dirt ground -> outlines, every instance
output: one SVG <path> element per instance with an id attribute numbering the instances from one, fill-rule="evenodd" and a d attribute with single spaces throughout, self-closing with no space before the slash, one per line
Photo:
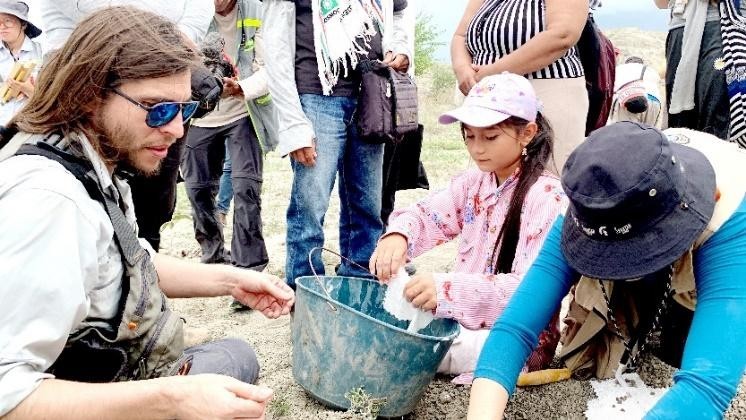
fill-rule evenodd
<path id="1" fill-rule="evenodd" d="M 291 363 L 292 351 L 289 316 L 270 321 L 256 312 L 234 312 L 229 309 L 230 298 L 214 298 L 210 299 L 178 299 L 173 302 L 175 309 L 186 319 L 188 327 L 192 326 L 208 330 L 210 338 L 237 337 L 247 340 L 257 352 L 262 368 L 260 383 L 275 389 L 275 396 L 268 413 L 268 419 L 361 419 L 366 417 L 357 414 L 329 409 L 316 402 L 293 380 Z M 559 383 L 516 390 L 505 417 L 511 419 L 583 419 L 588 400 L 595 397 L 589 382 L 570 380 Z M 449 377 L 436 376 L 413 413 L 406 417 L 410 419 L 455 420 L 465 418 L 468 405 L 469 387 L 452 385 Z M 164 232 L 165 252 L 189 258 L 196 258 L 200 252 L 192 237 L 191 224 L 188 218 L 177 222 Z M 658 387 L 669 385 L 673 370 L 652 357 L 645 359 L 640 374 L 649 386 Z M 272 259 L 268 271 L 281 274 L 284 260 L 284 233 L 266 237 Z M 453 250 L 448 247 L 423 256 L 415 261 L 418 267 L 448 268 Z M 742 393 L 734 402 L 726 419 L 746 419 L 746 396 Z M 334 244 L 336 239 L 333 230 L 328 228 L 329 243 Z"/>
<path id="2" fill-rule="evenodd" d="M 274 389 L 275 396 L 268 412 L 268 419 L 361 419 L 361 415 L 326 408 L 310 398 L 292 378 L 292 347 L 289 316 L 271 321 L 254 312 L 234 312 L 229 309 L 230 298 L 207 299 L 175 300 L 173 306 L 187 320 L 187 326 L 208 330 L 210 338 L 237 337 L 247 340 L 257 352 L 262 368 L 259 382 Z M 450 87 L 439 95 L 437 91 L 421 98 L 422 112 L 420 119 L 426 126 L 425 142 L 421 158 L 425 163 L 432 188 L 443 188 L 451 176 L 469 167 L 469 160 L 455 127 L 443 127 L 433 123 L 436 115 L 448 107 L 451 91 Z M 584 419 L 588 401 L 596 397 L 589 382 L 570 380 L 559 383 L 516 390 L 506 413 L 507 419 Z M 262 206 L 264 233 L 270 258 L 267 271 L 282 277 L 284 273 L 285 249 L 285 216 L 292 175 L 287 161 L 270 152 L 265 161 Z M 452 385 L 449 377 L 436 376 L 409 419 L 461 419 L 466 417 L 469 394 L 468 387 Z M 193 232 L 188 203 L 182 189 L 179 196 L 177 212 L 173 222 L 164 228 L 162 246 L 165 253 L 196 260 L 200 254 Z M 634 30 L 622 30 L 608 34 L 624 53 L 651 58 L 657 69 L 661 65 L 665 35 Z M 670 386 L 673 369 L 651 356 L 643 359 L 639 374 L 650 388 Z M 418 258 L 414 262 L 420 271 L 442 272 L 449 269 L 455 250 L 454 244 L 447 244 Z M 337 228 L 338 202 L 335 191 L 325 222 L 326 246 L 336 250 L 338 235 Z M 746 419 L 746 396 L 742 392 L 733 402 L 726 419 Z M 422 190 L 398 192 L 397 206 L 412 204 L 428 192 Z M 324 256 L 325 261 L 331 269 L 336 262 L 332 257 Z M 227 244 L 230 244 L 230 224 L 225 230 Z M 453 78 L 448 70 L 446 76 Z"/>

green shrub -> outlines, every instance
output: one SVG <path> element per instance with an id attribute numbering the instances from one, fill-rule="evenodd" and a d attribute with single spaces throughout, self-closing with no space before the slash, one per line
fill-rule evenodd
<path id="1" fill-rule="evenodd" d="M 415 51 L 414 55 L 415 65 L 415 76 L 427 74 L 435 62 L 434 57 L 435 50 L 445 43 L 437 41 L 441 33 L 438 27 L 431 22 L 432 16 L 427 14 L 419 13 L 416 18 L 415 31 Z"/>

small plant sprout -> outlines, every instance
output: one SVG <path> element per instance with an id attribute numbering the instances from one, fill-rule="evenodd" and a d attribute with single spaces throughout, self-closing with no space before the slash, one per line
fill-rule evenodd
<path id="1" fill-rule="evenodd" d="M 382 409 L 386 404 L 387 400 L 386 398 L 376 398 L 367 393 L 362 386 L 351 390 L 345 393 L 345 398 L 350 401 L 351 405 L 349 411 L 353 413 L 361 415 L 365 419 L 375 420 Z"/>

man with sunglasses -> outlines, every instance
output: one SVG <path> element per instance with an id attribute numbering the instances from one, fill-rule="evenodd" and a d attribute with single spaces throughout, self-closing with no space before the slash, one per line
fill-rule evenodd
<path id="1" fill-rule="evenodd" d="M 230 338 L 190 347 L 184 345 L 183 320 L 169 309 L 167 298 L 230 296 L 272 318 L 289 313 L 294 301 L 293 291 L 276 276 L 226 265 L 205 265 L 155 253 L 145 240 L 138 240 L 131 190 L 120 174 L 123 167 L 148 175 L 157 171 L 174 142 L 184 134 L 184 125 L 194 114 L 198 103 L 191 101 L 191 70 L 198 58 L 174 24 L 154 14 L 130 7 L 104 8 L 83 20 L 43 68 L 36 83 L 46 94 L 33 96 L 9 124 L 0 143 L 0 321 L 0 415 L 3 419 L 238 418 L 263 418 L 272 390 L 255 385 L 259 368 L 256 355 L 244 340 Z"/>
<path id="2" fill-rule="evenodd" d="M 202 253 L 201 261 L 207 263 L 228 263 L 260 271 L 265 268 L 269 260 L 262 232 L 261 205 L 260 199 L 263 168 L 263 153 L 273 149 L 277 141 L 275 108 L 269 94 L 261 41 L 262 7 L 258 0 L 215 0 L 215 13 L 208 31 L 203 48 L 205 55 L 221 55 L 228 58 L 214 66 L 224 82 L 224 93 L 215 110 L 203 118 L 195 119 L 186 138 L 186 146 L 181 166 L 187 194 L 191 204 L 196 239 L 200 245 Z M 216 200 L 227 151 L 230 158 L 234 206 L 232 242 L 230 256 L 226 251 L 222 226 L 217 217 Z M 226 67 L 234 73 L 225 75 Z M 234 66 L 225 66 L 229 60 Z"/>
<path id="3" fill-rule="evenodd" d="M 103 6 L 131 6 L 155 13 L 176 24 L 183 35 L 195 44 L 199 44 L 205 35 L 214 11 L 213 2 L 206 0 L 109 0 L 104 2 L 97 0 L 38 0 L 38 6 L 45 29 L 45 57 L 62 45 L 79 22 Z M 154 176 L 148 178 L 138 175 L 131 176 L 130 183 L 132 188 L 133 200 L 136 204 L 136 214 L 140 237 L 146 239 L 157 252 L 160 245 L 160 229 L 163 224 L 171 220 L 176 206 L 176 188 L 181 158 L 184 148 L 185 141 L 181 138 L 171 148 L 158 173 Z M 193 76 L 193 86 L 199 85 L 200 80 L 208 80 L 196 72 Z"/>

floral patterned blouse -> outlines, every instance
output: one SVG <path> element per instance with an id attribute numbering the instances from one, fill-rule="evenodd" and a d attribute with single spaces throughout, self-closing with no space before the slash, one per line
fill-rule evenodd
<path id="1" fill-rule="evenodd" d="M 447 273 L 434 273 L 437 293 L 436 317 L 454 318 L 464 327 L 471 330 L 491 328 L 502 312 L 538 253 L 549 230 L 558 215 L 563 213 L 568 203 L 558 178 L 549 172 L 543 173 L 529 190 L 524 200 L 521 217 L 521 224 L 514 262 L 510 273 L 493 274 L 499 249 L 496 240 L 504 222 L 517 181 L 518 171 L 498 186 L 494 174 L 471 169 L 453 178 L 447 188 L 436 192 L 412 206 L 394 211 L 390 217 L 387 233 L 400 233 L 408 239 L 408 258 L 413 258 L 435 247 L 459 237 L 458 251 L 452 271 Z M 550 363 L 559 338 L 558 323 L 556 317 L 540 339 L 539 350 L 529 358 L 528 369 L 533 370 Z"/>

